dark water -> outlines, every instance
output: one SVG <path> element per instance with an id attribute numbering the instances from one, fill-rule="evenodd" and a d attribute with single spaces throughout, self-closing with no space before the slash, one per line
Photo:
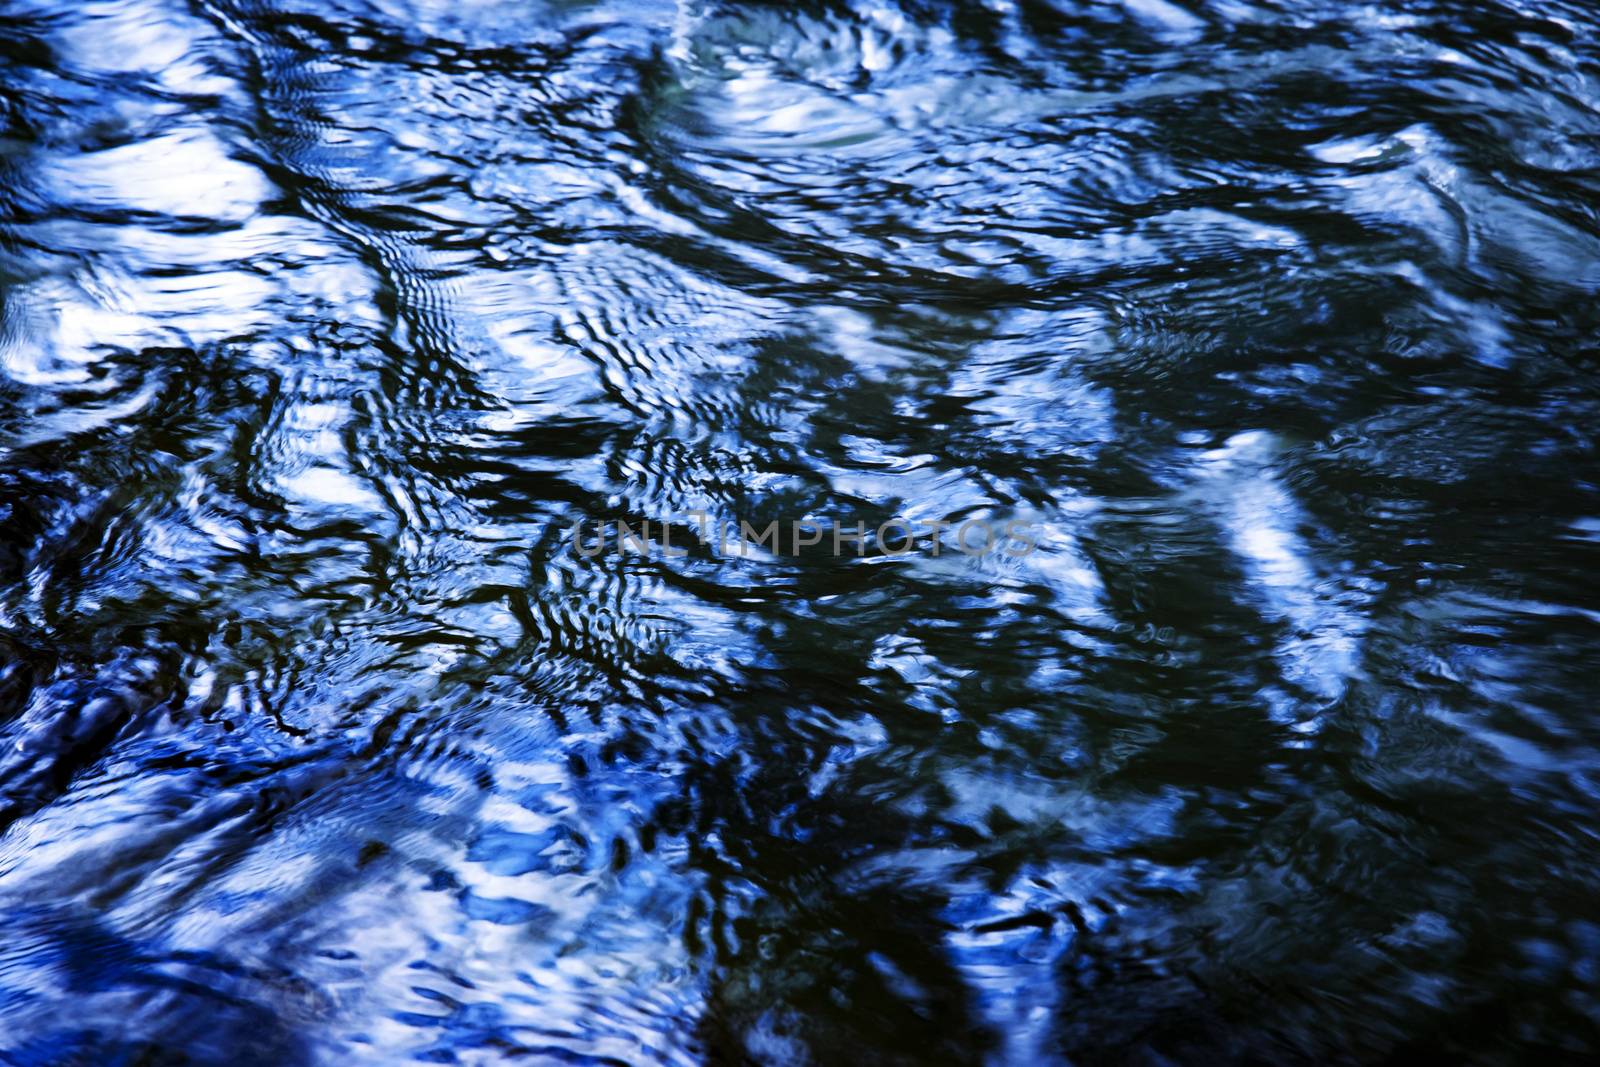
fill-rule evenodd
<path id="1" fill-rule="evenodd" d="M 890 1 L 798 5 L 344 0 L 4 0 L 0 36 L 0 1063 L 870 1064 L 1564 1062 L 1600 1053 L 1600 306 L 1600 11 L 1574 2 Z M 748 551 L 696 544 L 689 512 L 731 519 L 1025 523 L 1036 552 Z M 686 554 L 575 550 L 576 521 L 648 523 Z"/>

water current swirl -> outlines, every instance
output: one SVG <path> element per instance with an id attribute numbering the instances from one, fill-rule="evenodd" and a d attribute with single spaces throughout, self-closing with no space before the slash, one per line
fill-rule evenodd
<path id="1" fill-rule="evenodd" d="M 11 1064 L 1097 1064 L 1577 1062 L 1600 1054 L 1600 302 L 1600 9 L 1567 0 L 856 0 L 771 4 L 621 0 L 0 0 L 0 1062 Z"/>

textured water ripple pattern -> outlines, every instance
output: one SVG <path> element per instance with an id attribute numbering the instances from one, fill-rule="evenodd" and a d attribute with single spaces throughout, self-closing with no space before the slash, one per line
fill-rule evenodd
<path id="1" fill-rule="evenodd" d="M 1600 11 L 1560 0 L 1019 0 L 752 4 L 453 0 L 12 0 L 0 5 L 0 1062 L 12 1064 L 868 1064 L 1566 1062 L 1600 1055 L 1600 463 Z M 1024 523 L 1040 533 L 1036 552 L 716 551 L 695 539 L 691 513 L 725 519 Z M 573 524 L 622 523 L 676 538 L 683 551 L 574 551 Z"/>

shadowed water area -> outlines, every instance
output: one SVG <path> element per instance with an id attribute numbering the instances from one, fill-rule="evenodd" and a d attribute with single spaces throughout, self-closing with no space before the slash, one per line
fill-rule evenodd
<path id="1" fill-rule="evenodd" d="M 1563 1062 L 1600 1054 L 1600 304 L 1600 10 L 1559 0 L 696 3 L 329 0 L 0 0 L 0 1061 L 9 1064 L 1096 1064 Z M 884 551 L 870 531 L 889 519 L 1027 524 L 1035 551 Z M 732 520 L 865 522 L 866 544 L 722 548 L 697 540 L 693 512 Z M 651 525 L 645 551 L 579 551 L 572 526 Z"/>

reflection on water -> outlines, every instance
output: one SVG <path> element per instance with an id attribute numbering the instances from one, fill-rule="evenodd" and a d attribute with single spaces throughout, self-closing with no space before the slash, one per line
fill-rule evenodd
<path id="1" fill-rule="evenodd" d="M 1363 1063 L 1432 1052 L 1489 1063 L 1600 1052 L 1599 598 L 1586 580 L 1599 561 L 1600 16 L 1580 3 L 1300 0 L 857 0 L 803 5 L 361 0 L 12 0 L 0 17 L 0 1051 L 20 1063 Z M 694 511 L 761 522 L 811 516 L 1034 524 L 1051 532 L 1031 554 L 575 553 L 564 532 L 579 522 L 661 523 Z"/>

